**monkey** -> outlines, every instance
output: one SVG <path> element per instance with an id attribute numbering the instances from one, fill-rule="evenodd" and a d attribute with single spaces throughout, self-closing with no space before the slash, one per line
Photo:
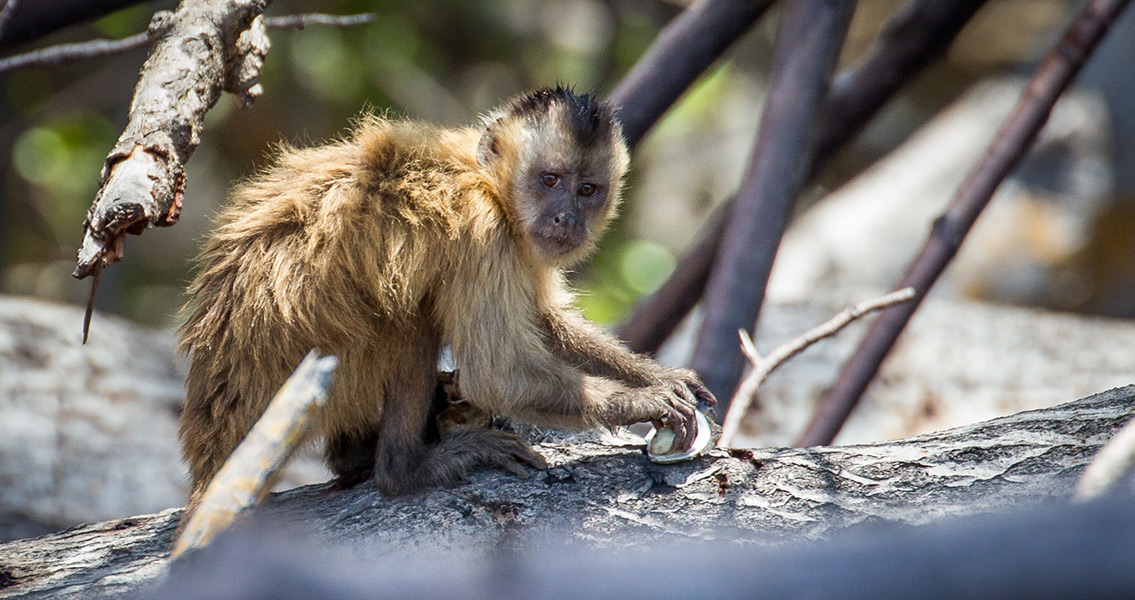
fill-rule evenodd
<path id="1" fill-rule="evenodd" d="M 564 273 L 588 255 L 616 213 L 630 156 L 612 104 L 558 85 L 517 96 L 470 127 L 448 128 L 402 119 L 365 114 L 345 138 L 311 149 L 282 146 L 271 165 L 235 186 L 199 256 L 180 331 L 180 347 L 189 357 L 186 402 L 178 431 L 195 495 L 205 486 L 257 420 L 280 385 L 312 346 L 339 357 L 340 363 L 316 427 L 331 471 L 341 479 L 367 473 L 384 495 L 395 496 L 459 480 L 478 466 L 496 466 L 524 477 L 526 467 L 545 468 L 544 459 L 517 436 L 497 429 L 459 427 L 432 441 L 425 435 L 436 385 L 438 352 L 447 344 L 458 364 L 463 398 L 483 411 L 545 427 L 581 429 L 649 421 L 672 426 L 683 450 L 692 443 L 696 405 L 716 402 L 693 371 L 665 367 L 631 351 L 576 309 Z"/>

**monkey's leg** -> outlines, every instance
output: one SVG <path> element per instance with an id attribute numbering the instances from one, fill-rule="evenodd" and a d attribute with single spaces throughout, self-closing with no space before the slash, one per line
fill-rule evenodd
<path id="1" fill-rule="evenodd" d="M 520 476 L 525 476 L 522 462 L 543 469 L 547 464 L 519 437 L 503 431 L 475 428 L 461 428 L 445 433 L 438 443 L 427 443 L 426 438 L 437 377 L 436 370 L 436 343 L 431 344 L 431 340 L 422 340 L 417 344 L 401 346 L 407 350 L 390 360 L 394 363 L 386 387 L 386 396 L 378 434 L 377 451 L 374 463 L 374 476 L 377 486 L 387 495 L 399 495 L 426 487 L 446 484 L 459 480 L 480 465 L 498 466 Z"/>

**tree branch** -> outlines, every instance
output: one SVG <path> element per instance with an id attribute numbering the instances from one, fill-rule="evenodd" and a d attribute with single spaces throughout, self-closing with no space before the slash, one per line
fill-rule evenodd
<path id="1" fill-rule="evenodd" d="M 260 67 L 269 47 L 262 20 L 254 22 L 271 0 L 184 0 L 175 13 L 156 13 L 149 32 L 155 41 L 135 89 L 128 124 L 108 156 L 100 177 L 100 189 L 86 218 L 84 238 L 78 254 L 75 276 L 82 278 L 122 258 L 126 233 L 140 233 L 149 227 L 173 225 L 178 219 L 184 187 L 184 165 L 199 143 L 204 114 L 215 103 L 222 89 L 237 93 L 248 104 L 261 92 L 258 82 Z"/>
<path id="2" fill-rule="evenodd" d="M 964 26 L 985 2 L 974 0 L 913 0 L 891 18 L 865 58 L 857 65 L 836 78 L 830 91 L 827 107 L 818 129 L 819 140 L 809 179 L 883 107 L 901 86 L 915 77 L 944 53 Z M 617 331 L 635 351 L 654 353 L 702 297 L 725 227 L 725 218 L 707 221 L 694 244 L 678 263 L 672 276 L 658 291 L 642 300 Z M 723 208 L 726 214 L 733 207 L 733 200 L 728 200 Z"/>
<path id="3" fill-rule="evenodd" d="M 619 118 L 628 144 L 633 147 L 644 137 L 647 132 L 691 84 L 761 17 L 771 4 L 773 0 L 715 0 L 696 3 L 677 17 L 662 30 L 646 52 L 610 94 L 610 100 L 619 108 Z"/>
<path id="4" fill-rule="evenodd" d="M 274 483 L 276 475 L 305 439 L 311 424 L 325 404 L 333 373 L 339 362 L 337 356 L 321 355 L 317 349 L 312 349 L 276 394 L 254 426 L 209 483 L 199 498 L 194 498 L 192 510 L 187 509 L 186 522 L 175 542 L 171 558 L 175 559 L 188 551 L 204 547 L 221 531 L 225 530 L 239 514 L 264 496 Z"/>
<path id="5" fill-rule="evenodd" d="M 25 43 L 35 40 L 63 28 L 79 23 L 95 19 L 129 6 L 141 3 L 145 0 L 18 0 L 10 0 L 6 3 L 13 6 L 7 25 L 0 33 L 0 52 L 7 51 Z"/>
<path id="6" fill-rule="evenodd" d="M 775 369 L 816 342 L 834 335 L 854 321 L 863 316 L 913 298 L 915 292 L 911 287 L 860 303 L 846 309 L 824 323 L 781 345 L 766 357 L 760 355 L 748 333 L 742 329 L 738 331 L 741 339 L 741 348 L 753 368 L 738 387 L 730 404 L 729 410 L 723 419 L 722 432 L 717 443 L 719 447 L 728 448 L 733 446 L 733 442 L 741 423 L 756 395 L 759 388 Z"/>
<path id="7" fill-rule="evenodd" d="M 0 59 L 0 73 L 21 69 L 54 66 L 80 60 L 85 60 L 110 55 L 145 46 L 149 40 L 148 33 L 141 33 L 115 40 L 98 39 L 75 43 L 52 46 Z M 322 25 L 342 27 L 353 26 L 373 22 L 376 18 L 375 13 L 365 13 L 352 15 L 332 15 L 317 13 L 309 13 L 276 17 L 265 17 L 265 25 L 270 29 L 301 29 L 310 25 Z"/>
<path id="8" fill-rule="evenodd" d="M 887 312 L 873 323 L 856 351 L 843 367 L 833 387 L 823 396 L 809 425 L 797 440 L 797 446 L 830 444 L 853 409 L 912 315 L 953 256 L 1000 184 L 1024 155 L 1046 122 L 1053 107 L 1120 13 L 1128 5 L 1128 0 L 1092 0 L 1072 23 L 1062 38 L 1049 52 L 1028 83 L 1017 104 L 980 162 L 960 188 L 946 210 L 934 223 L 930 236 L 897 287 L 913 287 L 917 293 L 914 301 Z"/>
<path id="9" fill-rule="evenodd" d="M 856 2 L 852 0 L 791 0 L 782 16 L 768 93 L 751 162 L 729 217 L 706 289 L 703 320 L 697 338 L 691 365 L 702 377 L 706 386 L 721 402 L 730 397 L 740 377 L 744 359 L 734 341 L 737 330 L 755 326 L 775 254 L 785 228 L 791 206 L 812 160 L 814 125 L 825 98 L 829 79 L 840 51 Z M 718 411 L 728 411 L 728 401 L 719 403 Z"/>

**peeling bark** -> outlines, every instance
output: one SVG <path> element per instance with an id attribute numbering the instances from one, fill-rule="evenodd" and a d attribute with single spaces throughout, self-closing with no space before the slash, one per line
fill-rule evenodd
<path id="1" fill-rule="evenodd" d="M 149 227 L 173 225 L 178 219 L 185 185 L 184 165 L 198 146 L 205 113 L 214 105 L 223 89 L 238 94 L 247 106 L 260 94 L 259 72 L 269 48 L 261 14 L 271 0 L 203 0 L 182 2 L 175 12 L 157 12 L 150 26 L 151 50 L 142 70 L 129 111 L 129 123 L 106 159 L 100 178 L 100 188 L 84 222 L 84 238 L 78 253 L 75 277 L 83 278 L 122 258 L 124 251 L 124 238 L 127 233 L 140 234 Z"/>
<path id="2" fill-rule="evenodd" d="M 1097 449 L 1130 418 L 1135 401 L 1135 386 L 1123 387 L 1054 408 L 1023 413 L 957 429 L 885 443 L 801 449 L 761 449 L 728 453 L 720 451 L 687 463 L 664 467 L 647 462 L 640 447 L 614 447 L 593 442 L 547 443 L 539 446 L 552 468 L 525 481 L 493 470 L 479 472 L 464 484 L 389 500 L 367 485 L 340 491 L 326 485 L 310 486 L 275 495 L 252 513 L 256 519 L 303 528 L 312 539 L 375 556 L 411 548 L 426 552 L 456 548 L 534 548 L 551 538 L 588 547 L 638 547 L 663 541 L 717 540 L 766 543 L 819 538 L 860 525 L 879 522 L 921 524 L 951 516 L 990 512 L 1070 497 L 1078 476 Z M 61 533 L 0 545 L 0 591 L 0 595 L 63 598 L 113 597 L 156 581 L 162 572 L 179 509 L 157 514 L 79 527 Z"/>

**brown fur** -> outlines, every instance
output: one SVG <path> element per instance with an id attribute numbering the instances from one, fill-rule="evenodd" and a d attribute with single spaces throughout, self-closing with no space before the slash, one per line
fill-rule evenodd
<path id="1" fill-rule="evenodd" d="M 341 476 L 372 469 L 379 487 L 391 494 L 458 479 L 476 464 L 493 464 L 522 473 L 517 461 L 543 463 L 519 439 L 499 431 L 469 428 L 450 431 L 432 445 L 425 438 L 440 346 L 448 342 L 461 369 L 461 394 L 480 409 L 547 426 L 582 428 L 664 419 L 684 428 L 699 397 L 712 399 L 690 372 L 668 370 L 626 350 L 613 338 L 574 312 L 559 269 L 586 256 L 614 213 L 628 156 L 609 107 L 559 89 L 520 98 L 476 128 L 448 129 L 369 116 L 343 141 L 311 149 L 284 148 L 273 166 L 236 188 L 201 256 L 180 344 L 191 357 L 187 401 L 179 432 L 196 492 L 212 477 L 261 414 L 273 394 L 311 346 L 339 356 L 341 363 L 319 426 L 330 467 Z M 583 241 L 548 241 L 548 219 L 529 192 L 540 193 L 534 174 L 549 166 L 601 182 L 607 201 L 578 213 Z"/>

